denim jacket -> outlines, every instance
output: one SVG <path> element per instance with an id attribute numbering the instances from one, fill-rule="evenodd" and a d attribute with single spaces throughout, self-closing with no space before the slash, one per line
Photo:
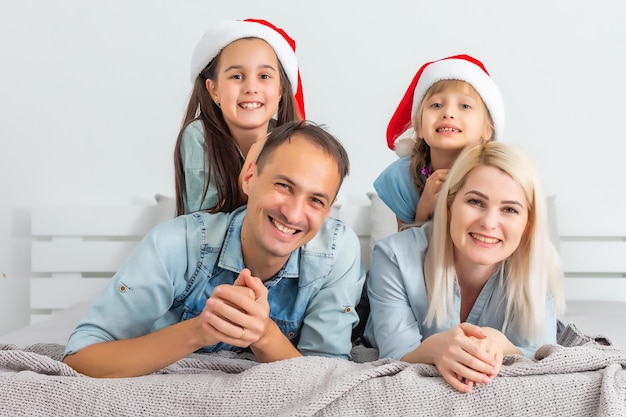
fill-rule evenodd
<path id="1" fill-rule="evenodd" d="M 207 151 L 204 136 L 204 128 L 201 120 L 195 120 L 185 127 L 181 143 L 181 155 L 185 177 L 184 210 L 183 214 L 187 214 L 202 210 L 208 209 L 217 205 L 219 201 L 215 175 L 216 174 L 212 173 L 205 198 L 201 200 L 204 191 L 206 178 L 210 169 L 206 156 Z M 243 156 L 240 161 L 240 165 L 243 166 Z"/>
<path id="2" fill-rule="evenodd" d="M 408 156 L 397 159 L 384 169 L 381 173 L 375 180 L 373 184 L 375 190 L 381 199 L 394 213 L 402 222 L 409 224 L 415 221 L 416 210 L 420 197 L 420 193 L 417 189 L 413 181 L 411 173 L 411 157 Z M 427 177 L 421 173 L 422 181 L 426 181 Z"/>
<path id="3" fill-rule="evenodd" d="M 99 297 L 93 303 L 70 337 L 64 354 L 72 354 L 94 343 L 137 337 L 196 316 L 200 313 L 215 287 L 222 284 L 232 284 L 245 266 L 242 257 L 240 235 L 246 208 L 242 207 L 231 213 L 211 214 L 200 212 L 178 217 L 157 226 L 147 234 Z M 312 240 L 292 253 L 284 266 L 276 275 L 266 282 L 271 317 L 286 337 L 290 339 L 302 354 L 318 355 L 350 359 L 351 331 L 359 319 L 354 308 L 361 294 L 365 275 L 360 256 L 360 245 L 355 233 L 338 220 L 329 217 Z M 203 351 L 236 350 L 241 348 L 221 343 L 211 346 L 206 346 Z"/>

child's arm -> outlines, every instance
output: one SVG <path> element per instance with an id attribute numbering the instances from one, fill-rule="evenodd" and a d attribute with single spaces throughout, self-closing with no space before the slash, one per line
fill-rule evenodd
<path id="1" fill-rule="evenodd" d="M 437 198 L 442 186 L 445 181 L 449 170 L 447 169 L 438 169 L 427 179 L 423 190 L 421 194 L 417 205 L 415 219 L 415 223 L 424 223 L 430 219 L 434 211 Z"/>

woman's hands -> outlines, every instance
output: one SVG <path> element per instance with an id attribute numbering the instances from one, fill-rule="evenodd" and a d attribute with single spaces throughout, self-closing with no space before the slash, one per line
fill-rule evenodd
<path id="1" fill-rule="evenodd" d="M 492 381 L 499 371 L 502 360 L 502 353 L 494 339 L 490 337 L 479 327 L 467 323 L 463 323 L 447 331 L 433 336 L 437 336 L 438 348 L 434 353 L 434 363 L 446 381 L 453 387 L 462 392 L 470 392 L 477 384 L 486 384 Z"/>
<path id="2" fill-rule="evenodd" d="M 490 383 L 500 371 L 504 354 L 521 353 L 508 339 L 505 335 L 496 329 L 476 326 L 468 323 L 463 323 L 445 331 L 431 336 L 425 340 L 413 351 L 405 355 L 402 359 L 409 362 L 434 364 L 448 383 L 454 388 L 462 392 L 469 392 L 477 385 Z"/>

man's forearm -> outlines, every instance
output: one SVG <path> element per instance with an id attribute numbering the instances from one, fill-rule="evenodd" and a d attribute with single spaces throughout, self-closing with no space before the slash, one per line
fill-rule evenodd
<path id="1" fill-rule="evenodd" d="M 97 343 L 89 346 L 74 354 L 69 355 L 64 358 L 65 363 L 81 373 L 93 377 L 129 377 L 150 374 L 182 358 L 204 346 L 196 335 L 193 319 L 164 328 L 153 333 L 135 338 Z"/>

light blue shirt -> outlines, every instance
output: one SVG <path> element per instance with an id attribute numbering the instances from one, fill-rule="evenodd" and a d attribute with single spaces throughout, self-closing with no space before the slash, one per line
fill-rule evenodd
<path id="1" fill-rule="evenodd" d="M 210 214 L 202 212 L 181 216 L 161 224 L 148 233 L 100 296 L 93 303 L 70 337 L 64 354 L 72 354 L 94 343 L 138 337 L 198 315 L 217 285 L 232 284 L 245 267 L 241 250 L 241 228 L 246 209 L 242 207 L 231 213 Z M 284 266 L 275 276 L 266 282 L 271 317 L 281 330 L 303 354 L 350 359 L 352 329 L 359 321 L 355 306 L 361 295 L 365 274 L 361 261 L 359 241 L 355 233 L 338 220 L 329 217 L 312 240 L 292 253 Z M 241 348 L 222 343 L 205 347 L 204 351 L 237 350 Z"/>
<path id="2" fill-rule="evenodd" d="M 206 180 L 209 170 L 208 162 L 206 156 L 207 152 L 204 134 L 203 124 L 200 120 L 196 120 L 187 125 L 183 133 L 181 144 L 181 154 L 185 178 L 185 193 L 183 197 L 184 207 L 184 214 L 192 213 L 197 211 L 204 210 L 214 207 L 218 204 L 218 193 L 214 174 L 213 172 L 208 187 L 206 197 L 202 200 Z M 243 156 L 240 161 L 241 166 L 243 166 Z"/>
<path id="3" fill-rule="evenodd" d="M 411 173 L 411 157 L 407 156 L 399 159 L 390 164 L 376 179 L 373 184 L 376 191 L 381 199 L 394 213 L 401 221 L 408 224 L 415 221 L 416 210 L 420 195 L 413 181 Z M 422 180 L 427 181 L 424 175 Z"/>
<path id="4" fill-rule="evenodd" d="M 442 326 L 424 324 L 430 303 L 428 297 L 424 277 L 423 264 L 428 243 L 426 230 L 430 223 L 422 227 L 413 227 L 378 241 L 373 250 L 370 273 L 367 286 L 371 310 L 365 330 L 365 336 L 379 351 L 380 358 L 388 357 L 399 360 L 407 353 L 413 350 L 424 340 L 434 334 L 442 332 L 460 324 L 460 295 L 458 287 L 455 288 L 452 315 Z M 504 321 L 507 298 L 505 290 L 506 282 L 506 269 L 504 282 L 500 282 L 499 269 L 485 284 L 467 318 L 466 322 L 483 327 L 490 327 L 502 331 Z M 546 304 L 545 328 L 542 343 L 538 344 L 529 343 L 509 327 L 504 334 L 526 357 L 532 358 L 541 344 L 556 343 L 556 327 L 557 319 L 553 297 L 548 297 Z"/>

